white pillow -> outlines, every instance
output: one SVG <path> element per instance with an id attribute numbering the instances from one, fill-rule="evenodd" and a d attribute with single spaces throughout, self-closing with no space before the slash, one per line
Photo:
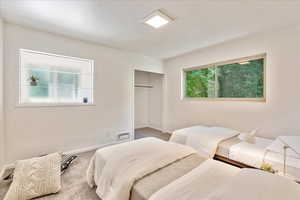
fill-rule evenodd
<path id="1" fill-rule="evenodd" d="M 255 138 L 257 130 L 254 130 L 249 133 L 240 133 L 238 137 L 239 139 L 245 142 L 252 143 L 253 145 L 256 141 L 256 138 Z"/>
<path id="2" fill-rule="evenodd" d="M 40 157 L 24 160 L 17 161 L 16 167 L 14 173 L 13 181 L 4 199 L 5 200 L 26 200 L 45 195 L 58 192 L 61 188 L 61 180 L 60 171 L 61 155 L 58 153 L 54 153 L 46 156 Z"/>

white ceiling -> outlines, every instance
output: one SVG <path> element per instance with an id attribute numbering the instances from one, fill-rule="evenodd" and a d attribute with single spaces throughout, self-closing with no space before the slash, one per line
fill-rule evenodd
<path id="1" fill-rule="evenodd" d="M 236 38 L 259 32 L 295 25 L 300 23 L 300 1 L 294 0 L 276 0 L 270 1 L 262 0 L 258 1 L 236 0 L 150 0 L 1 0 L 2 15 L 7 21 L 28 26 L 55 33 L 95 42 L 117 48 L 139 52 L 143 54 L 159 58 L 168 58 L 201 48 Z M 157 30 L 140 23 L 142 19 L 156 9 L 163 9 L 169 15 L 175 19 L 174 23 Z"/>

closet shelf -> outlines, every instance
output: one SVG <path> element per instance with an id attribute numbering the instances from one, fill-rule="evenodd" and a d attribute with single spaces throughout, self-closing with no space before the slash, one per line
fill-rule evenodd
<path id="1" fill-rule="evenodd" d="M 153 88 L 153 85 L 147 85 L 139 84 L 135 84 L 134 87 L 147 88 Z"/>

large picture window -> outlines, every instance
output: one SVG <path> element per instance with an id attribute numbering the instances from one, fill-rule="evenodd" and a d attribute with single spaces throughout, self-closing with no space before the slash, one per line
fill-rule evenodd
<path id="1" fill-rule="evenodd" d="M 26 50 L 20 50 L 20 93 L 19 104 L 50 104 L 54 105 L 59 104 L 93 104 L 93 62 L 92 60 L 69 57 Z"/>
<path id="2" fill-rule="evenodd" d="M 242 99 L 253 100 L 264 100 L 265 86 L 264 84 L 265 80 L 264 73 L 265 75 L 265 55 L 260 55 L 251 57 L 239 59 L 231 61 L 208 65 L 207 66 L 185 69 L 183 75 L 184 82 L 183 89 L 183 97 L 188 98 L 218 99 L 237 99 L 244 100 Z"/>

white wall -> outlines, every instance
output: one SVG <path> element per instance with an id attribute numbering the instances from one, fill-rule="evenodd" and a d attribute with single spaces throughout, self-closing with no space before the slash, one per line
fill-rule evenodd
<path id="1" fill-rule="evenodd" d="M 169 131 L 197 124 L 215 125 L 235 128 L 244 131 L 248 131 L 252 129 L 259 128 L 259 135 L 272 138 L 281 135 L 300 135 L 300 93 L 298 89 L 300 85 L 300 29 L 291 29 L 260 34 L 210 47 L 171 59 L 165 61 L 166 87 L 165 91 L 166 99 L 165 103 L 166 111 L 164 116 L 165 124 L 165 129 Z M 180 100 L 180 96 L 181 72 L 182 68 L 196 66 L 248 56 L 254 55 L 267 52 L 266 79 L 266 94 L 267 102 L 219 101 L 186 101 Z"/>
<path id="2" fill-rule="evenodd" d="M 144 70 L 162 73 L 162 65 L 161 61 L 137 54 L 114 49 L 60 36 L 10 24 L 5 24 L 4 29 L 5 40 L 4 45 L 5 81 L 6 129 L 6 162 L 56 151 L 65 151 L 113 142 L 115 138 L 116 133 L 122 131 L 133 131 L 133 122 L 134 96 L 133 81 L 134 69 Z M 20 48 L 90 59 L 95 60 L 95 95 L 94 100 L 95 106 L 44 107 L 17 107 L 16 104 L 18 97 L 18 51 Z"/>
<path id="3" fill-rule="evenodd" d="M 4 133 L 4 111 L 3 87 L 3 77 L 4 79 L 3 72 L 3 21 L 0 16 L 0 170 L 5 160 L 4 158 L 5 154 L 4 149 L 5 151 L 5 147 L 4 138 L 5 138 Z"/>
<path id="4" fill-rule="evenodd" d="M 135 90 L 135 128 L 140 128 L 149 127 L 154 128 L 158 130 L 162 130 L 162 119 L 163 103 L 162 99 L 163 95 L 163 74 L 156 73 L 152 73 L 140 71 L 136 71 L 135 76 L 135 83 L 143 85 L 152 85 L 154 88 L 146 88 L 136 87 Z"/>
<path id="5" fill-rule="evenodd" d="M 149 92 L 149 127 L 159 130 L 162 130 L 162 122 L 163 102 L 163 78 L 164 78 L 162 74 L 154 73 L 150 73 L 150 83 L 153 87 Z"/>
<path id="6" fill-rule="evenodd" d="M 149 103 L 150 91 L 151 89 L 139 87 L 135 87 L 135 102 L 134 100 L 135 106 L 134 110 L 135 112 L 134 118 L 135 122 L 135 126 L 134 124 L 135 129 L 140 128 L 148 127 L 149 125 Z M 135 74 L 135 84 L 146 85 L 150 85 L 150 73 L 141 71 L 136 71 Z"/>

